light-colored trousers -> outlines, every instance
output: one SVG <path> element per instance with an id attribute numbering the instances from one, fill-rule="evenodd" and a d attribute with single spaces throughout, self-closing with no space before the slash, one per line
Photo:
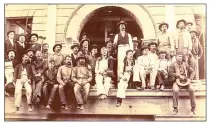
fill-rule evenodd
<path id="1" fill-rule="evenodd" d="M 17 79 L 15 87 L 15 105 L 16 107 L 20 107 L 22 95 L 22 87 L 24 86 L 26 90 L 27 104 L 31 104 L 32 89 L 31 85 L 29 84 L 28 79 Z"/>
<path id="2" fill-rule="evenodd" d="M 77 83 L 76 83 L 74 87 L 74 91 L 77 103 L 80 104 L 86 104 L 88 97 L 90 89 L 90 83 L 87 83 L 83 85 L 81 85 Z M 84 90 L 81 90 L 82 89 Z"/>
<path id="3" fill-rule="evenodd" d="M 130 80 L 131 74 L 128 72 L 124 72 L 124 75 L 123 76 L 128 80 L 125 81 L 122 79 L 121 78 L 118 84 L 117 95 L 118 98 L 125 98 L 126 96 L 126 90 L 128 86 L 129 78 Z"/>
<path id="4" fill-rule="evenodd" d="M 138 82 L 142 81 L 140 79 L 140 69 L 138 68 L 140 68 L 138 64 L 135 64 L 133 68 L 133 81 Z"/>
<path id="5" fill-rule="evenodd" d="M 13 75 L 14 77 L 13 72 L 7 72 L 7 70 L 5 70 L 5 76 L 8 84 L 9 83 L 13 81 Z"/>
<path id="6" fill-rule="evenodd" d="M 145 81 L 146 83 L 146 74 L 150 74 L 150 86 L 152 86 L 152 88 L 155 84 L 156 77 L 157 73 L 157 70 L 154 69 L 150 70 L 145 70 L 144 67 L 140 67 L 140 76 L 142 83 L 142 87 L 145 87 L 146 85 Z"/>
<path id="7" fill-rule="evenodd" d="M 97 93 L 98 95 L 103 94 L 107 95 L 108 97 L 108 93 L 111 85 L 111 78 L 106 76 L 104 76 L 100 74 L 96 74 L 95 81 L 96 81 L 97 89 Z"/>
<path id="8" fill-rule="evenodd" d="M 118 45 L 118 59 L 117 57 L 118 65 L 118 71 L 122 69 L 119 68 L 123 67 L 120 65 L 122 64 L 124 59 L 126 55 L 126 51 L 130 49 L 129 45 L 127 44 L 123 45 Z M 119 73 L 118 75 L 118 80 L 119 78 Z"/>

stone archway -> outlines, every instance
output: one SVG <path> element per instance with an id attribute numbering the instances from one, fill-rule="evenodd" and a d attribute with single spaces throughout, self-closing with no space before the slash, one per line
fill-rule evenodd
<path id="1" fill-rule="evenodd" d="M 142 5 L 82 5 L 78 7 L 69 18 L 67 21 L 64 31 L 63 39 L 66 41 L 66 39 L 70 37 L 74 40 L 78 40 L 82 29 L 86 23 L 93 14 L 95 10 L 101 8 L 101 7 L 112 6 L 120 7 L 129 11 L 131 15 L 135 20 L 142 30 L 143 31 L 144 39 L 151 39 L 156 37 L 157 35 L 157 28 L 155 23 L 152 17 L 146 8 Z"/>

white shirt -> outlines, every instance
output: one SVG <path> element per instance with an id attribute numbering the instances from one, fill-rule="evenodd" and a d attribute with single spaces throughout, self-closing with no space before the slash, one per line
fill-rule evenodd
<path id="1" fill-rule="evenodd" d="M 13 46 L 14 46 L 13 39 L 9 39 L 9 40 L 12 45 Z"/>
<path id="2" fill-rule="evenodd" d="M 106 71 L 108 68 L 108 58 L 104 59 L 106 58 L 102 58 L 99 62 L 99 60 L 96 61 L 95 71 L 96 75 L 98 73 L 102 73 L 106 72 Z"/>
<path id="3" fill-rule="evenodd" d="M 129 46 L 132 51 L 133 49 L 133 44 L 131 35 L 128 33 L 128 37 L 129 41 L 127 42 L 129 42 Z M 118 34 L 116 34 L 114 38 L 113 46 L 114 44 L 116 47 L 118 40 Z M 124 37 L 126 32 L 120 32 L 123 37 Z"/>

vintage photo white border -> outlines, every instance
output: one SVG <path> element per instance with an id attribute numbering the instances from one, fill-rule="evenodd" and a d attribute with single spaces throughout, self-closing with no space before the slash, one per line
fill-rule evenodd
<path id="1" fill-rule="evenodd" d="M 208 21 L 209 14 L 210 12 L 208 12 L 209 0 L 172 0 L 168 1 L 170 0 L 107 0 L 103 1 L 95 0 L 29 0 L 1 0 L 0 3 L 0 7 L 1 11 L 0 12 L 1 16 L 0 17 L 1 25 L 0 32 L 1 42 L 0 49 L 1 53 L 0 54 L 1 58 L 0 65 L 0 81 L 2 86 L 0 86 L 1 95 L 0 96 L 0 101 L 1 99 L 0 106 L 0 111 L 1 109 L 0 116 L 1 122 L 5 123 L 4 116 L 4 88 L 3 84 L 4 80 L 4 60 L 1 59 L 4 59 L 4 35 L 5 31 L 4 26 L 4 22 L 5 18 L 4 17 L 4 3 L 48 3 L 52 3 L 56 4 L 63 3 L 75 4 L 82 3 L 92 3 L 96 4 L 105 3 L 111 3 L 115 4 L 122 3 L 126 4 L 136 3 L 140 3 L 144 4 L 149 3 L 162 3 L 162 4 L 166 3 L 168 4 L 170 2 L 172 4 L 189 3 L 205 3 L 207 4 L 206 11 L 207 16 L 206 14 L 207 22 L 206 20 L 207 28 L 207 36 L 210 36 L 209 32 L 208 31 L 209 28 Z M 209 112 L 209 105 L 208 105 L 210 98 L 209 99 L 210 96 L 208 90 L 209 90 L 208 85 L 209 85 L 208 78 L 210 76 L 208 72 L 208 56 L 210 52 L 210 47 L 208 42 L 209 42 L 207 37 L 206 42 L 206 66 L 207 64 L 206 72 L 207 70 L 206 78 L 207 84 L 206 82 L 207 94 L 207 98 L 206 96 L 207 104 L 206 102 L 207 107 L 205 108 L 207 108 L 206 112 Z M 195 122 L 155 122 L 158 123 L 162 123 L 160 124 L 169 123 L 181 123 L 190 124 Z M 210 123 L 210 114 L 208 113 L 206 113 L 207 122 L 198 122 L 199 124 L 206 123 Z M 67 122 L 61 121 L 63 122 L 57 121 L 57 123 L 81 123 L 79 122 Z M 136 123 L 154 123 L 152 122 L 132 122 L 133 124 Z M 111 122 L 116 124 L 119 123 L 132 123 L 130 122 Z M 30 124 L 36 122 L 23 122 Z M 85 122 L 88 123 L 93 123 L 91 122 Z M 107 123 L 105 122 L 100 122 L 101 123 Z M 21 122 L 16 122 L 19 123 L 23 123 Z M 47 123 L 45 122 L 40 122 L 43 123 Z M 96 122 L 96 123 L 100 123 L 98 122 Z M 8 123 L 10 122 L 5 122 Z M 48 122 L 51 123 L 53 122 Z"/>

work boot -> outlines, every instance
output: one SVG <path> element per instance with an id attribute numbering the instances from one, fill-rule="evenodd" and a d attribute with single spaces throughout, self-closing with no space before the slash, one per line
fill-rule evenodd
<path id="1" fill-rule="evenodd" d="M 193 106 L 191 109 L 191 111 L 195 116 L 196 114 L 196 110 Z"/>
<path id="2" fill-rule="evenodd" d="M 176 108 L 174 108 L 173 113 L 173 115 L 176 115 L 178 113 L 178 109 Z"/>

